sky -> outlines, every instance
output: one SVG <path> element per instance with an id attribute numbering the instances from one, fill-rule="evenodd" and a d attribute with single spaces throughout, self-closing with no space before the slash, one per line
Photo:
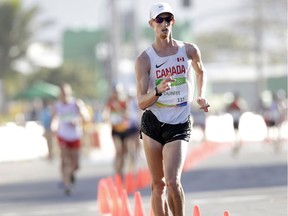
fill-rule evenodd
<path id="1" fill-rule="evenodd" d="M 53 42 L 60 42 L 64 30 L 74 28 L 94 28 L 106 26 L 111 22 L 111 15 L 110 11 L 111 6 L 108 0 L 59 0 L 23 0 L 23 5 L 26 7 L 37 4 L 41 7 L 41 12 L 38 18 L 40 20 L 52 20 L 56 22 L 53 26 L 37 35 L 37 38 L 44 40 L 49 40 Z M 175 12 L 176 20 L 192 22 L 194 19 L 194 31 L 203 31 L 218 27 L 231 20 L 231 17 L 235 16 L 235 9 L 237 10 L 240 1 L 236 0 L 217 0 L 217 4 L 211 4 L 211 0 L 190 0 L 192 4 L 190 8 L 184 8 L 181 3 L 183 1 L 166 0 L 162 0 L 171 4 Z M 137 17 L 139 25 L 145 25 L 148 21 L 149 8 L 152 4 L 159 1 L 151 0 L 116 0 L 120 13 L 134 9 L 137 13 Z"/>

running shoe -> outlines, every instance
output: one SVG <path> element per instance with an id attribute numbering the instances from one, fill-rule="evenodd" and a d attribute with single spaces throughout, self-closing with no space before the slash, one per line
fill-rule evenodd
<path id="1" fill-rule="evenodd" d="M 74 184 L 75 182 L 75 177 L 73 173 L 72 172 L 70 179 L 71 183 Z"/>
<path id="2" fill-rule="evenodd" d="M 72 192 L 73 191 L 69 188 L 65 188 L 64 192 L 66 194 L 64 195 L 70 196 Z"/>

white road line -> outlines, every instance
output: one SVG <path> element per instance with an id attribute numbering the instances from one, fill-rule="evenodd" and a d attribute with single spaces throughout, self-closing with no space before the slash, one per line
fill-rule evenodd
<path id="1" fill-rule="evenodd" d="M 265 195 L 253 195 L 249 196 L 234 196 L 219 198 L 219 197 L 203 199 L 197 199 L 192 201 L 192 204 L 199 204 L 216 203 L 228 203 L 245 202 L 249 202 L 254 201 L 265 200 L 270 199 L 270 197 Z"/>
<path id="2" fill-rule="evenodd" d="M 49 207 L 37 210 L 31 210 L 33 211 L 25 210 L 25 212 L 12 212 L 0 213 L 0 216 L 40 216 L 59 215 L 69 215 L 74 214 L 78 212 L 97 212 L 97 207 L 93 206 L 86 206 L 82 207 L 81 206 L 77 207 L 69 207 L 69 209 L 58 208 L 52 209 Z"/>

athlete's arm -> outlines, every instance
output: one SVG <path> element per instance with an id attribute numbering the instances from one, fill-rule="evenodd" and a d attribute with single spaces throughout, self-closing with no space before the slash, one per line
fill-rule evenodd
<path id="1" fill-rule="evenodd" d="M 201 59 L 201 55 L 200 51 L 196 45 L 194 44 L 186 44 L 186 50 L 188 58 L 190 58 L 192 61 L 192 66 L 194 70 L 196 75 L 197 93 L 198 94 L 197 99 L 197 103 L 199 104 L 200 108 L 204 110 L 206 112 L 208 112 L 208 109 L 209 105 L 206 100 L 205 98 L 206 84 L 207 80 L 207 76 L 206 71 L 204 67 Z"/>
<path id="2" fill-rule="evenodd" d="M 79 110 L 79 113 L 81 117 L 83 122 L 88 122 L 92 119 L 91 118 L 90 114 L 83 100 L 79 99 L 77 99 L 76 104 Z"/>
<path id="3" fill-rule="evenodd" d="M 148 56 L 144 51 L 136 60 L 135 66 L 136 76 L 136 85 L 137 95 L 138 105 L 141 110 L 144 110 L 149 107 L 157 101 L 158 97 L 159 96 L 155 96 L 155 90 L 148 92 L 149 85 L 149 81 L 150 61 Z"/>
<path id="4" fill-rule="evenodd" d="M 58 126 L 58 122 L 59 122 L 56 109 L 56 103 L 54 103 L 51 107 L 51 115 L 50 130 L 53 132 L 51 133 L 56 133 Z"/>

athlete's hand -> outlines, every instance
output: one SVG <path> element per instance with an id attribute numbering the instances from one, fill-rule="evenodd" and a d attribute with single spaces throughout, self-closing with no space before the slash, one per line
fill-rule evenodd
<path id="1" fill-rule="evenodd" d="M 157 87 L 158 91 L 161 93 L 165 92 L 166 91 L 171 89 L 171 83 L 176 81 L 176 79 L 173 79 L 170 74 L 168 76 L 163 79 Z"/>
<path id="2" fill-rule="evenodd" d="M 208 112 L 209 110 L 208 109 L 210 106 L 206 100 L 206 99 L 199 97 L 197 98 L 197 102 L 199 105 L 201 110 L 202 108 L 204 112 Z"/>

